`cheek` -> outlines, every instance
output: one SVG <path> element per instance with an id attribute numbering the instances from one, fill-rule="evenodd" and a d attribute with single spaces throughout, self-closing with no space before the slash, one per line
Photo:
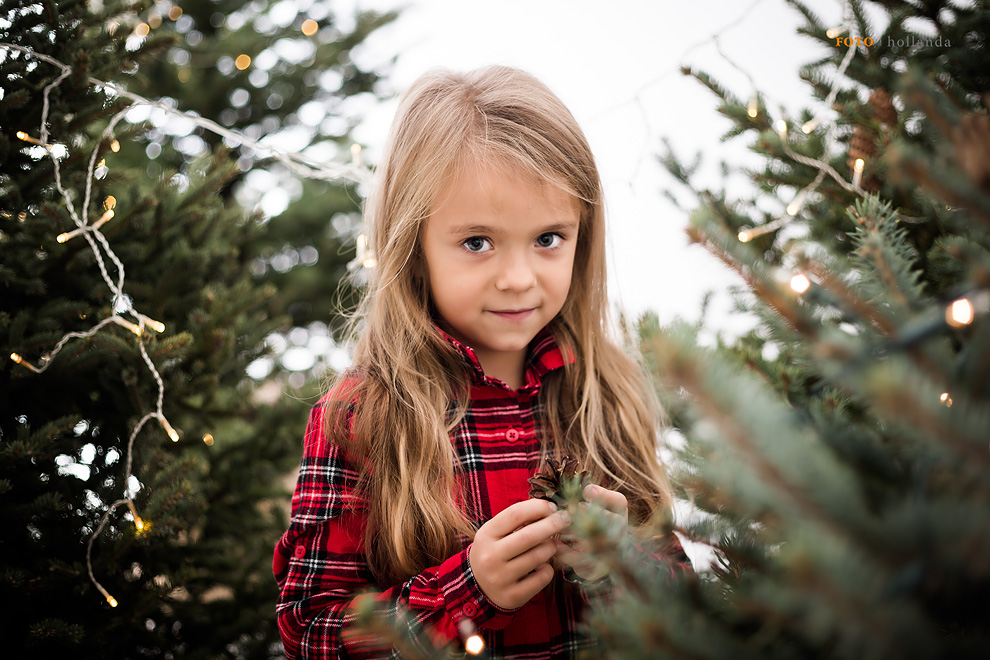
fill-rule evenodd
<path id="1" fill-rule="evenodd" d="M 569 288 L 573 280 L 574 275 L 574 271 L 577 266 L 574 253 L 572 253 L 566 263 L 561 265 L 560 280 L 565 289 Z"/>

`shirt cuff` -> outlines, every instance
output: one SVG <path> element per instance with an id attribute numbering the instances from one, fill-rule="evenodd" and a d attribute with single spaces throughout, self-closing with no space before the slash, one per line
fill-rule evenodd
<path id="1" fill-rule="evenodd" d="M 563 569 L 564 579 L 571 583 L 589 591 L 597 592 L 612 587 L 612 580 L 608 574 L 594 580 L 587 580 L 574 572 L 574 569 L 566 565 Z"/>
<path id="2" fill-rule="evenodd" d="M 499 607 L 490 601 L 479 586 L 472 570 L 468 556 L 470 546 L 446 560 L 440 565 L 438 574 L 439 588 L 444 600 L 448 614 L 456 625 L 467 617 L 478 629 L 500 630 L 505 628 L 512 620 L 518 609 L 510 610 Z"/>

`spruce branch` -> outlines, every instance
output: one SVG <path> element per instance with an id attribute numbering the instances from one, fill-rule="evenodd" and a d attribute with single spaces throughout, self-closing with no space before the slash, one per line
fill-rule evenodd
<path id="1" fill-rule="evenodd" d="M 713 355 L 699 356 L 697 349 L 687 343 L 686 338 L 662 333 L 649 338 L 645 346 L 654 361 L 655 367 L 671 385 L 682 387 L 692 394 L 694 407 L 717 427 L 720 436 L 728 441 L 746 460 L 763 485 L 778 495 L 804 517 L 839 537 L 849 537 L 848 521 L 838 521 L 833 514 L 808 497 L 807 493 L 789 478 L 781 467 L 768 459 L 766 452 L 757 448 L 750 436 L 753 430 L 732 416 L 738 409 L 724 390 L 730 382 L 739 381 L 737 387 L 742 388 L 742 382 L 750 380 L 734 373 L 727 365 L 718 364 Z M 785 411 L 755 383 L 747 383 L 749 391 L 760 392 L 756 401 L 746 405 L 759 405 L 763 417 L 776 420 L 775 431 L 779 433 L 786 429 L 790 435 L 801 436 L 804 431 L 785 421 L 791 415 Z M 835 471 L 837 466 L 821 463 L 817 467 L 828 471 L 832 478 L 841 478 Z M 776 457 L 777 463 L 784 458 Z"/>
<path id="2" fill-rule="evenodd" d="M 741 277 L 754 292 L 766 303 L 780 314 L 795 330 L 804 335 L 811 335 L 815 332 L 813 323 L 797 306 L 792 295 L 780 285 L 773 281 L 764 264 L 741 243 L 734 236 L 730 236 L 713 222 L 712 206 L 702 206 L 691 215 L 691 225 L 687 231 L 689 238 L 703 247 Z"/>

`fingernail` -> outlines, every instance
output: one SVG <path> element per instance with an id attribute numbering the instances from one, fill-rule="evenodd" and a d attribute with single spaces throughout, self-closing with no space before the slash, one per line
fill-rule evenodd
<path id="1" fill-rule="evenodd" d="M 552 502 L 549 502 L 549 505 L 551 513 L 555 512 L 559 509 L 558 508 L 556 504 Z"/>
<path id="2" fill-rule="evenodd" d="M 595 497 L 599 492 L 596 486 L 591 485 L 587 487 L 586 492 L 586 497 Z"/>
<path id="3" fill-rule="evenodd" d="M 568 512 L 566 511 L 562 511 L 560 516 L 562 521 L 566 524 L 570 524 L 571 520 L 571 518 Z"/>

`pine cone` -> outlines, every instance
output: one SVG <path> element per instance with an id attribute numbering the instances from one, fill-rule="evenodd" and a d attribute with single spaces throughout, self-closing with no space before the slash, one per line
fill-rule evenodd
<path id="1" fill-rule="evenodd" d="M 566 455 L 558 461 L 550 457 L 546 458 L 546 466 L 527 481 L 531 486 L 529 498 L 542 499 L 563 506 L 565 502 L 561 489 L 565 480 L 579 479 L 582 483 L 588 479 L 587 471 L 578 471 L 578 461 Z"/>
<path id="2" fill-rule="evenodd" d="M 894 127 L 897 123 L 897 112 L 890 94 L 882 88 L 877 88 L 871 92 L 869 99 L 871 105 L 875 116 L 881 124 L 887 127 Z"/>
<path id="3" fill-rule="evenodd" d="M 852 134 L 849 145 L 848 155 L 850 170 L 854 165 L 856 159 L 862 159 L 867 162 L 876 154 L 875 139 L 868 129 L 862 126 L 856 126 Z"/>
<path id="4" fill-rule="evenodd" d="M 980 188 L 985 191 L 990 190 L 990 116 L 982 113 L 970 112 L 963 115 L 959 124 L 953 129 L 952 138 L 956 152 L 956 156 L 960 166 L 969 178 Z"/>
<path id="5" fill-rule="evenodd" d="M 856 126 L 850 139 L 847 162 L 850 170 L 854 170 L 856 159 L 863 159 L 865 164 L 869 165 L 876 155 L 876 139 L 873 133 L 867 128 L 863 126 Z M 880 187 L 880 183 L 875 177 L 868 175 L 861 181 L 861 187 L 870 192 L 877 192 Z"/>

